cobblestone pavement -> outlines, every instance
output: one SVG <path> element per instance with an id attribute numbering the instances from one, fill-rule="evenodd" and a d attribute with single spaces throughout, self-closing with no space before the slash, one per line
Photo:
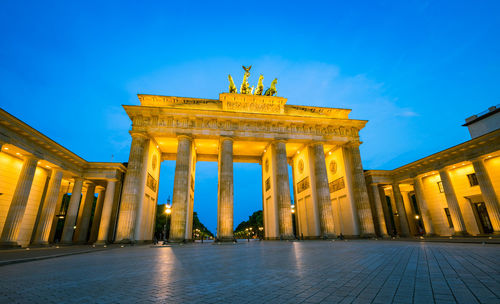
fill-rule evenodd
<path id="1" fill-rule="evenodd" d="M 63 302 L 82 303 L 306 303 L 500 303 L 500 245 L 430 243 L 358 240 L 360 241 L 250 242 L 223 245 L 199 244 L 165 247 L 137 246 L 4 266 L 0 267 L 0 303 L 59 303 Z"/>

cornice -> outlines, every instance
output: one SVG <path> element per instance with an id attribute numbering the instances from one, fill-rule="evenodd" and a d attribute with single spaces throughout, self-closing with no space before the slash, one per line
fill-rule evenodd
<path id="1" fill-rule="evenodd" d="M 381 170 L 369 170 L 365 172 L 365 177 L 385 176 L 387 171 L 394 181 L 400 181 L 416 177 L 428 172 L 441 170 L 462 162 L 471 161 L 475 159 L 482 158 L 486 155 L 500 151 L 500 129 L 484 135 L 433 154 L 405 165 L 389 171 Z"/>

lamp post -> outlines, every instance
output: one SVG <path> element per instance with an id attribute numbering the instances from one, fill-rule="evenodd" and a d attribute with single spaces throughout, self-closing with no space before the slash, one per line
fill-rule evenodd
<path id="1" fill-rule="evenodd" d="M 263 233 L 264 228 L 262 227 L 257 228 L 259 229 L 259 239 L 262 240 L 264 238 Z"/>
<path id="2" fill-rule="evenodd" d="M 169 238 L 170 226 L 170 216 L 172 211 L 170 201 L 170 197 L 168 197 L 165 211 L 166 217 L 166 223 L 164 229 L 164 243 L 166 240 L 167 242 Z"/>
<path id="3" fill-rule="evenodd" d="M 292 200 L 291 210 L 292 222 L 293 234 L 295 238 L 297 237 L 296 234 L 296 229 L 295 214 L 296 210 L 295 209 L 295 205 L 293 201 Z"/>

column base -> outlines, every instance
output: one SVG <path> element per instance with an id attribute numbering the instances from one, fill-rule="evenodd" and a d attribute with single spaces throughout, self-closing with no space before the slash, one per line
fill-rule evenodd
<path id="1" fill-rule="evenodd" d="M 220 237 L 222 238 L 218 238 L 214 241 L 217 242 L 236 242 L 236 239 L 233 237 Z"/>
<path id="2" fill-rule="evenodd" d="M 135 244 L 136 242 L 135 240 L 127 239 L 123 239 L 114 243 L 121 244 Z"/>
<path id="3" fill-rule="evenodd" d="M 58 243 L 58 245 L 67 246 L 69 246 L 75 244 L 71 241 L 62 241 Z"/>
<path id="4" fill-rule="evenodd" d="M 31 244 L 32 246 L 43 247 L 49 247 L 50 245 L 48 241 L 38 241 L 40 242 L 35 242 Z"/>
<path id="5" fill-rule="evenodd" d="M 452 236 L 471 236 L 468 232 L 462 231 L 460 232 L 454 232 Z"/>
<path id="6" fill-rule="evenodd" d="M 170 243 L 188 243 L 192 242 L 192 239 L 168 239 L 167 242 Z"/>
<path id="7" fill-rule="evenodd" d="M 17 242 L 0 242 L 0 248 L 21 248 L 21 244 L 20 246 Z"/>
<path id="8" fill-rule="evenodd" d="M 368 233 L 370 234 L 362 234 L 361 233 L 360 238 L 376 238 L 377 236 L 377 235 L 373 233 Z"/>
<path id="9" fill-rule="evenodd" d="M 325 240 L 335 239 L 338 237 L 334 234 L 327 234 L 323 235 L 319 238 Z"/>
<path id="10" fill-rule="evenodd" d="M 95 242 L 94 245 L 108 245 L 109 243 L 107 241 L 103 240 L 99 240 Z"/>

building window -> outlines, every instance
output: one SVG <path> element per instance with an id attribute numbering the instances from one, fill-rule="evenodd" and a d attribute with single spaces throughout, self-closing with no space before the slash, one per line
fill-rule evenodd
<path id="1" fill-rule="evenodd" d="M 270 181 L 270 177 L 266 179 L 265 184 L 265 191 L 266 191 L 270 190 L 271 186 Z"/>
<path id="2" fill-rule="evenodd" d="M 473 174 L 469 174 L 467 175 L 469 182 L 469 183 L 471 187 L 473 186 L 477 186 L 478 184 L 478 182 L 477 177 L 475 173 L 471 173 Z"/>
<path id="3" fill-rule="evenodd" d="M 444 193 L 444 189 L 441 181 L 439 181 L 438 183 L 437 181 L 438 188 L 440 193 Z"/>
<path id="4" fill-rule="evenodd" d="M 448 221 L 449 227 L 449 228 L 453 228 L 454 227 L 453 224 L 451 216 L 449 210 L 449 208 L 444 208 L 445 213 Z"/>

